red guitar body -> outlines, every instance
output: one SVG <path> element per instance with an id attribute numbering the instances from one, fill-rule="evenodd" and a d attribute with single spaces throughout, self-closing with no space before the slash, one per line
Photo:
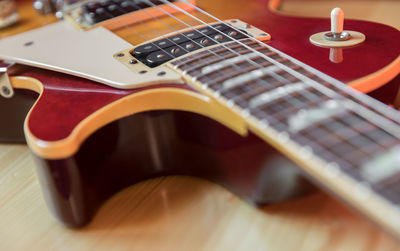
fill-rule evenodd
<path id="1" fill-rule="evenodd" d="M 272 148 L 252 134 L 242 137 L 211 119 L 196 114 L 179 111 L 165 110 L 167 111 L 150 111 L 129 116 L 113 122 L 101 128 L 84 141 L 75 155 L 62 159 L 51 160 L 35 155 L 38 165 L 38 172 L 49 206 L 57 218 L 64 224 L 75 227 L 87 224 L 104 201 L 115 193 L 128 186 L 144 180 L 162 175 L 190 175 L 208 179 L 221 184 L 248 200 L 258 204 L 265 204 L 295 195 L 301 191 L 302 179 L 298 177 L 296 167 L 286 179 L 297 182 L 286 182 L 278 179 L 281 185 L 278 192 L 273 179 L 280 176 L 276 166 L 292 168 L 293 164 L 280 155 Z M 367 38 L 366 43 L 343 50 L 344 60 L 340 63 L 334 63 L 329 60 L 329 49 L 315 46 L 309 42 L 310 35 L 330 29 L 330 21 L 326 19 L 303 18 L 282 16 L 270 11 L 267 0 L 260 0 L 255 4 L 259 8 L 254 14 L 246 10 L 233 12 L 228 16 L 243 20 L 271 34 L 272 38 L 268 43 L 275 48 L 345 83 L 350 83 L 386 68 L 400 58 L 400 31 L 385 25 L 362 21 L 346 20 L 345 29 L 363 32 Z M 18 66 L 12 70 L 12 76 L 25 76 L 39 80 L 43 86 L 43 92 L 27 118 L 26 124 L 32 135 L 44 142 L 51 142 L 65 139 L 85 119 L 95 112 L 124 97 L 145 89 L 119 90 L 84 79 L 63 74 L 29 67 Z M 23 141 L 22 124 L 28 110 L 38 96 L 30 91 L 16 89 L 16 95 L 10 100 L 0 99 L 0 115 L 2 119 L 0 137 L 3 141 Z M 371 94 L 387 103 L 393 101 L 400 79 L 399 75 L 382 87 Z M 144 89 L 173 87 L 198 92 L 188 85 L 171 84 L 155 86 Z M 353 85 L 363 91 L 371 91 L 384 84 L 377 83 L 369 86 Z M 202 2 L 198 0 L 198 5 L 213 14 L 213 6 L 202 6 Z M 281 184 L 296 184 L 286 186 Z"/>

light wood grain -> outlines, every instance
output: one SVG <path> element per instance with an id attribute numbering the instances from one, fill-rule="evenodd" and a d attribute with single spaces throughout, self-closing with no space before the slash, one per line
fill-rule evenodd
<path id="1" fill-rule="evenodd" d="M 82 229 L 76 230 L 66 228 L 60 225 L 49 213 L 44 202 L 35 172 L 33 161 L 26 146 L 0 144 L 0 250 L 308 250 L 399 250 L 399 243 L 359 216 L 353 213 L 324 193 L 318 191 L 294 200 L 257 209 L 242 201 L 224 188 L 206 181 L 188 177 L 173 177 L 161 178 L 144 182 L 126 189 L 109 200 L 101 209 L 91 224 Z"/>

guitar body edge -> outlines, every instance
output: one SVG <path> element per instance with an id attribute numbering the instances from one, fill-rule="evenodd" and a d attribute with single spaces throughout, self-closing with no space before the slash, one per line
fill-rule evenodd
<path id="1" fill-rule="evenodd" d="M 161 176 L 176 175 L 194 176 L 220 184 L 250 203 L 258 205 L 281 201 L 308 191 L 312 187 L 300 175 L 295 165 L 253 134 L 243 137 L 211 119 L 189 112 L 167 110 L 146 112 L 126 117 L 111 123 L 97 131 L 84 142 L 77 153 L 68 158 L 53 160 L 41 158 L 35 155 L 40 182 L 49 208 L 57 219 L 65 225 L 72 227 L 80 227 L 88 224 L 102 204 L 110 197 L 124 188 L 145 180 Z"/>

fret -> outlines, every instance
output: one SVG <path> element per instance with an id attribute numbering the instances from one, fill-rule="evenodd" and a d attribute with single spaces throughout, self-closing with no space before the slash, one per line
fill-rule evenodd
<path id="1" fill-rule="evenodd" d="M 220 46 L 198 52 L 194 55 L 189 55 L 183 58 L 175 60 L 171 63 L 177 68 L 181 68 L 180 69 L 184 70 L 188 69 L 185 67 L 195 67 L 202 61 L 201 59 L 205 57 L 215 57 L 221 60 L 225 59 L 220 57 L 229 54 L 231 54 L 231 51 L 229 49 L 233 50 L 237 53 L 244 52 L 251 52 L 251 51 L 245 48 L 243 48 L 243 46 L 236 42 L 231 42 L 222 47 Z M 251 43 L 248 44 L 254 45 L 256 42 L 252 41 Z"/>
<path id="2" fill-rule="evenodd" d="M 394 176 L 400 172 L 399 159 L 400 148 L 398 146 L 393 148 L 386 151 L 378 154 L 373 157 L 372 160 L 366 163 L 361 167 L 361 171 L 362 175 L 366 180 L 372 184 L 382 183 L 386 183 L 394 179 Z"/>
<path id="3" fill-rule="evenodd" d="M 186 72 L 191 67 L 197 67 L 198 64 L 203 62 L 203 60 L 207 60 L 205 59 L 213 56 L 206 50 L 196 53 L 196 56 L 192 55 L 185 57 L 185 60 L 179 59 L 173 62 L 173 63 L 177 69 L 179 67 L 182 71 Z"/>
<path id="4" fill-rule="evenodd" d="M 215 62 L 212 62 L 213 64 L 205 66 L 205 67 L 200 66 L 201 70 L 201 74 L 206 75 L 209 73 L 220 70 L 221 69 L 233 65 L 231 64 L 236 64 L 241 62 L 247 59 L 252 59 L 256 57 L 259 57 L 258 53 L 252 52 L 251 54 L 250 52 L 245 54 L 241 54 L 238 56 L 234 56 L 227 58 L 223 60 L 215 60 Z"/>
<path id="5" fill-rule="evenodd" d="M 351 91 L 344 88 L 340 88 L 326 79 L 285 57 L 267 48 L 262 48 L 258 43 L 246 44 L 251 48 L 257 46 L 257 52 L 246 48 L 239 51 L 236 42 L 226 45 L 234 51 L 217 46 L 210 50 L 226 52 L 220 57 L 208 53 L 206 63 L 196 65 L 196 60 L 191 58 L 184 63 L 185 59 L 179 60 L 179 64 L 183 65 L 187 63 L 190 65 L 175 68 L 182 70 L 189 69 L 185 72 L 191 79 L 207 87 L 217 98 L 222 97 L 229 102 L 259 121 L 266 121 L 269 127 L 298 145 L 309 149 L 325 162 L 343 172 L 355 180 L 382 189 L 383 185 L 373 184 L 364 177 L 363 171 L 368 165 L 375 169 L 375 158 L 400 144 L 399 135 L 395 136 L 399 129 L 392 124 L 397 122 L 369 105 L 362 103 Z M 400 184 L 400 174 L 396 179 Z M 392 183 L 386 180 L 385 186 Z M 393 199 L 389 195 L 384 198 Z M 398 174 L 395 169 L 393 173 Z M 268 57 L 267 61 L 264 56 Z"/>
<path id="6" fill-rule="evenodd" d="M 371 185 L 372 190 L 376 192 L 387 199 L 395 204 L 400 205 L 400 195 L 399 197 L 400 191 L 400 172 L 398 171 L 396 172 L 391 174 L 391 176 L 377 183 Z"/>
<path id="7" fill-rule="evenodd" d="M 254 109 L 256 107 L 267 104 L 282 97 L 290 94 L 304 89 L 308 87 L 309 86 L 304 83 L 300 82 L 290 85 L 286 85 L 275 89 L 271 91 L 265 92 L 254 97 L 249 101 L 249 107 L 250 109 Z"/>
<path id="8" fill-rule="evenodd" d="M 271 74 L 278 69 L 280 69 L 276 66 L 272 65 L 267 67 L 259 69 L 258 69 L 239 75 L 238 76 L 227 80 L 222 83 L 221 91 L 223 91 L 231 89 L 237 86 L 250 81 L 252 80 L 256 80 L 266 75 Z"/>
<path id="9" fill-rule="evenodd" d="M 246 72 L 247 69 L 244 66 L 242 70 L 237 70 L 230 66 L 230 67 L 217 71 L 212 72 L 206 75 L 201 74 L 200 75 L 198 71 L 193 71 L 192 73 L 194 78 L 200 81 L 205 84 L 210 85 L 208 86 L 214 85 L 218 85 L 218 89 L 219 88 L 221 87 L 223 82 L 240 75 Z M 254 65 L 249 67 L 254 68 Z"/>
<path id="10" fill-rule="evenodd" d="M 235 69 L 233 66 L 229 66 L 223 69 L 206 74 L 202 74 L 198 71 L 200 70 L 192 71 L 191 73 L 193 77 L 194 78 L 203 83 L 206 84 L 212 88 L 215 88 L 217 85 L 219 89 L 219 92 L 223 92 L 227 91 L 222 88 L 221 87 L 225 81 L 228 81 L 240 75 L 248 73 L 248 72 L 256 69 L 257 67 L 247 62 L 242 62 L 241 64 L 237 64 L 240 66 L 240 70 Z M 267 62 L 263 62 L 262 66 L 267 67 L 270 65 L 272 65 Z"/>
<path id="11" fill-rule="evenodd" d="M 202 51 L 202 55 L 199 56 L 201 57 L 193 57 L 190 61 L 186 61 L 183 63 L 183 70 L 187 72 L 201 68 L 202 68 L 212 63 L 220 62 L 227 59 L 232 58 L 236 56 L 236 54 L 232 54 L 228 49 L 228 48 L 218 48 L 215 50 L 212 49 L 208 50 Z M 230 47 L 231 49 L 235 49 L 237 53 L 244 54 L 249 53 L 252 51 L 245 49 L 247 50 L 240 50 L 240 44 L 236 44 Z M 190 65 L 190 68 L 185 68 L 185 65 Z M 195 60 L 195 64 L 193 64 L 194 62 Z"/>
<path id="12" fill-rule="evenodd" d="M 341 169 L 356 180 L 365 181 L 359 168 L 361 166 L 370 161 L 373 157 L 382 152 L 386 152 L 399 143 L 391 137 L 391 141 L 381 141 L 386 144 L 377 144 L 368 136 L 372 133 L 382 134 L 382 130 L 376 126 L 364 127 L 364 131 L 362 132 L 346 125 L 345 120 L 340 118 L 333 118 L 330 120 L 302 132 L 303 139 L 300 143 L 305 143 L 313 142 L 313 146 L 311 146 L 318 156 L 322 157 L 326 160 L 331 161 L 340 162 Z M 374 168 L 381 168 L 381 165 L 374 165 Z M 363 124 L 367 124 L 369 122 L 364 121 Z M 304 140 L 306 138 L 306 142 Z"/>
<path id="13" fill-rule="evenodd" d="M 194 77 L 203 76 L 207 76 L 208 74 L 218 72 L 225 69 L 231 70 L 231 72 L 235 73 L 239 71 L 244 72 L 257 69 L 261 66 L 265 67 L 272 64 L 261 59 L 259 55 L 247 51 L 239 55 L 229 54 L 224 56 L 218 55 L 218 57 L 214 55 L 210 59 L 203 63 L 186 70 L 187 73 Z M 224 70 L 223 73 L 227 73 Z"/>
<path id="14" fill-rule="evenodd" d="M 200 67 L 199 65 L 204 57 L 214 57 L 220 61 L 225 60 L 225 57 L 228 56 L 233 57 L 246 54 L 253 52 L 236 42 L 231 42 L 223 46 L 219 46 L 206 50 L 200 52 L 195 56 L 191 55 L 186 57 L 182 59 L 179 59 L 171 63 L 177 68 L 181 68 L 180 69 L 186 72 L 188 67 L 193 67 L 194 69 Z M 269 53 L 270 51 L 256 42 L 248 39 L 244 39 L 243 42 L 252 47 L 252 49 L 261 50 L 261 53 L 268 51 Z"/>
<path id="15" fill-rule="evenodd" d="M 207 58 L 201 58 L 201 61 L 199 58 L 199 63 L 194 66 L 193 66 L 190 68 L 185 69 L 185 72 L 189 73 L 194 76 L 196 74 L 191 74 L 194 72 L 202 72 L 198 69 L 204 68 L 202 67 L 207 67 L 208 65 L 220 62 L 222 60 L 229 60 L 229 59 L 234 57 L 234 55 L 230 54 L 226 55 L 220 54 L 218 58 L 214 55 L 207 55 Z"/>
<path id="16" fill-rule="evenodd" d="M 261 81 L 252 81 L 244 85 L 238 86 L 235 88 L 224 91 L 221 92 L 221 95 L 227 98 L 232 100 L 236 103 L 241 104 L 239 103 L 245 102 L 245 104 L 240 106 L 245 108 L 248 106 L 247 104 L 252 97 L 259 95 L 259 93 L 262 93 L 270 91 L 276 88 L 284 85 L 284 83 L 278 81 L 271 76 L 264 76 Z"/>
<path id="17" fill-rule="evenodd" d="M 321 93 L 313 89 L 308 88 L 304 88 L 288 95 L 281 96 L 280 98 L 275 100 L 271 103 L 264 104 L 256 108 L 261 109 L 264 113 L 274 114 L 278 118 L 285 119 L 285 124 L 288 126 L 288 121 L 287 119 L 299 112 L 308 109 L 319 106 L 323 102 L 329 99 Z M 287 126 L 286 130 L 290 130 Z M 279 107 L 276 106 L 279 104 Z"/>

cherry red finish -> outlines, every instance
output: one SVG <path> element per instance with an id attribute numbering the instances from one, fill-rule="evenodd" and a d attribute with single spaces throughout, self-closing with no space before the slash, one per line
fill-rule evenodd
<path id="1" fill-rule="evenodd" d="M 50 73 L 44 70 L 29 68 L 25 68 L 23 72 L 18 72 L 19 75 L 32 77 L 42 82 L 44 89 L 43 94 L 30 114 L 28 122 L 29 128 L 32 134 L 39 139 L 47 141 L 55 141 L 68 137 L 74 128 L 83 120 L 101 108 L 113 102 L 133 93 L 145 90 L 150 88 L 143 88 L 135 90 L 121 90 L 113 88 L 80 78 L 54 72 Z M 152 87 L 151 88 L 172 87 L 190 89 L 187 85 L 164 84 Z"/>
<path id="2" fill-rule="evenodd" d="M 268 44 L 331 76 L 345 82 L 354 80 L 379 70 L 389 64 L 400 55 L 400 32 L 388 26 L 370 22 L 346 20 L 345 25 L 346 29 L 361 31 L 367 36 L 367 41 L 361 45 L 344 50 L 344 62 L 336 64 L 329 61 L 329 49 L 314 46 L 308 40 L 311 34 L 329 29 L 329 20 L 310 18 L 301 18 L 280 16 L 267 10 L 267 1 L 263 0 L 259 4 L 265 8 L 263 16 L 244 16 L 238 17 L 272 34 L 272 39 Z M 28 125 L 33 135 L 40 139 L 48 141 L 60 140 L 68 136 L 81 121 L 94 112 L 107 105 L 123 97 L 139 90 L 119 90 L 86 80 L 57 73 L 50 75 L 40 70 L 30 70 L 23 75 L 34 77 L 43 82 L 44 86 L 44 93 L 29 117 Z"/>
<path id="3" fill-rule="evenodd" d="M 51 209 L 58 219 L 68 226 L 80 226 L 87 223 L 104 200 L 124 187 L 146 179 L 162 175 L 180 174 L 197 176 L 221 183 L 240 195 L 260 204 L 281 199 L 295 194 L 297 186 L 285 186 L 285 182 L 279 179 L 281 167 L 292 167 L 291 163 L 277 155 L 275 150 L 253 135 L 243 138 L 212 120 L 190 113 L 167 111 L 145 113 L 124 118 L 109 124 L 91 135 L 83 144 L 75 155 L 65 159 L 48 160 L 37 157 L 39 176 Z M 335 65 L 328 60 L 329 50 L 309 44 L 308 38 L 311 34 L 329 29 L 329 20 L 282 17 L 268 11 L 264 0 L 259 3 L 266 8 L 262 16 L 247 16 L 237 17 L 255 25 L 272 34 L 273 39 L 269 44 L 306 63 L 342 81 L 351 81 L 376 71 L 387 65 L 400 55 L 400 32 L 390 27 L 366 22 L 346 21 L 346 29 L 353 29 L 367 34 L 367 43 L 344 51 L 344 62 Z M 44 84 L 44 93 L 32 111 L 28 121 L 29 128 L 34 136 L 42 140 L 49 141 L 60 140 L 68 136 L 81 121 L 108 104 L 140 90 L 119 90 L 86 80 L 48 71 L 30 68 L 23 68 L 13 74 L 36 78 Z M 373 94 L 380 95 L 394 91 L 386 86 Z M 297 180 L 296 170 L 288 176 L 284 174 L 284 181 L 288 178 Z M 171 85 L 162 86 L 191 89 L 186 85 Z M 389 87 L 398 85 L 400 78 L 396 78 Z M 272 169 L 277 167 L 278 172 L 275 176 Z M 0 103 L 1 109 L 8 103 Z M 17 116 L 23 116 L 24 112 L 20 112 Z M 153 156 L 156 152 L 161 156 Z"/>
<path id="4" fill-rule="evenodd" d="M 306 18 L 282 16 L 272 12 L 268 9 L 268 4 L 269 0 L 261 0 L 259 5 L 265 9 L 261 16 L 247 15 L 240 18 L 271 34 L 272 38 L 269 44 L 274 47 L 303 62 L 343 82 L 347 83 L 360 78 L 377 71 L 383 68 L 400 56 L 400 31 L 392 27 L 382 24 L 364 21 L 346 19 L 344 25 L 344 30 L 352 30 L 361 32 L 366 35 L 366 41 L 358 46 L 347 48 L 343 50 L 343 62 L 339 63 L 334 63 L 329 60 L 329 49 L 316 46 L 309 42 L 309 37 L 316 33 L 330 30 L 329 12 L 326 19 L 316 18 Z"/>
<path id="5" fill-rule="evenodd" d="M 154 111 L 134 115 L 121 119 L 102 128 L 88 138 L 77 153 L 67 159 L 47 160 L 36 157 L 40 181 L 49 207 L 56 218 L 66 226 L 77 227 L 87 224 L 104 201 L 117 192 L 126 187 L 151 178 L 169 175 L 183 175 L 200 177 L 222 185 L 251 203 L 259 205 L 280 201 L 300 194 L 310 188 L 298 174 L 298 169 L 289 161 L 270 146 L 252 134 L 247 137 L 243 137 L 212 120 L 192 113 L 173 111 Z"/>

